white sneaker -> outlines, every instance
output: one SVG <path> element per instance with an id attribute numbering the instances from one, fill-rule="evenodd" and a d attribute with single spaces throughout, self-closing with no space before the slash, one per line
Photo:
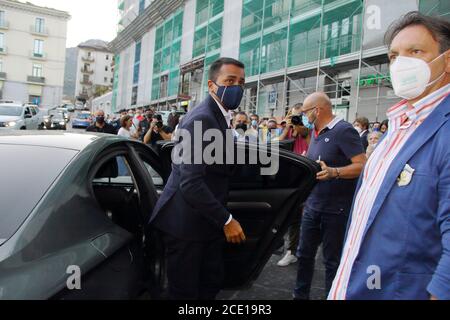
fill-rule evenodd
<path id="1" fill-rule="evenodd" d="M 285 267 L 291 264 L 296 263 L 298 259 L 297 258 L 294 254 L 293 256 L 290 250 L 288 250 L 285 255 L 277 264 L 277 266 L 284 267 Z"/>

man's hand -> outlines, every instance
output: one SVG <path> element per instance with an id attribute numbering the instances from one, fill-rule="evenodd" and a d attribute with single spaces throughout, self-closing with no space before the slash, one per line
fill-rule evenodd
<path id="1" fill-rule="evenodd" d="M 327 166 L 325 162 L 321 161 L 318 161 L 322 169 L 322 171 L 317 174 L 317 180 L 322 181 L 326 181 L 337 177 L 337 171 L 335 168 L 331 168 Z"/>
<path id="2" fill-rule="evenodd" d="M 228 243 L 229 243 L 239 244 L 246 241 L 246 237 L 243 231 L 239 222 L 234 219 L 232 219 L 232 220 L 229 224 L 224 227 L 224 232 Z"/>

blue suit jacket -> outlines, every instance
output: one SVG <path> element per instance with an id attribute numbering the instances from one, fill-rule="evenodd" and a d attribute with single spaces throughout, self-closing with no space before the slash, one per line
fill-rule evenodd
<path id="1" fill-rule="evenodd" d="M 437 107 L 414 133 L 393 162 L 384 180 L 368 220 L 359 254 L 353 267 L 347 291 L 347 299 L 429 299 L 431 294 L 440 299 L 450 299 L 450 95 Z M 407 163 L 416 170 L 409 185 L 402 187 L 398 186 L 397 179 Z M 368 267 L 377 266 L 381 269 L 381 289 L 369 289 L 367 283 L 370 276 L 374 274 Z"/>
<path id="2" fill-rule="evenodd" d="M 172 164 L 172 171 L 164 190 L 154 209 L 150 222 L 154 224 L 157 228 L 179 239 L 193 241 L 206 241 L 225 236 L 223 228 L 230 216 L 225 207 L 227 202 L 229 172 L 227 166 L 223 164 L 206 165 L 202 160 L 202 164 Z M 206 100 L 186 115 L 179 126 L 178 130 L 186 130 L 191 136 L 191 159 L 193 163 L 194 153 L 203 153 L 208 143 L 197 144 L 198 149 L 194 152 L 194 144 L 196 139 L 202 139 L 199 134 L 203 135 L 207 129 L 218 129 L 225 139 L 228 126 L 223 115 L 216 102 L 209 95 Z M 203 131 L 194 133 L 194 122 L 201 122 Z M 227 133 L 232 135 L 231 130 Z"/>

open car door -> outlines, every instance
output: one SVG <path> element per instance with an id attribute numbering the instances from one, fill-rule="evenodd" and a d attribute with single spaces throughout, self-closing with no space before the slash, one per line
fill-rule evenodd
<path id="1" fill-rule="evenodd" d="M 278 170 L 270 175 L 263 175 L 261 170 L 271 165 L 253 164 L 247 164 L 253 162 L 245 161 L 246 164 L 234 165 L 231 176 L 228 209 L 236 220 L 239 221 L 247 237 L 246 243 L 241 245 L 227 244 L 224 257 L 225 265 L 225 289 L 234 289 L 250 286 L 257 278 L 274 252 L 283 245 L 283 238 L 295 216 L 301 214 L 301 209 L 303 204 L 316 184 L 316 174 L 321 170 L 318 164 L 306 158 L 289 151 L 291 145 L 281 146 L 268 153 L 272 159 L 278 159 Z M 170 174 L 170 157 L 173 147 L 173 143 L 165 143 L 158 145 L 160 158 L 164 163 L 164 181 Z M 238 144 L 235 149 L 236 154 L 244 152 L 248 161 L 249 153 L 258 146 Z"/>

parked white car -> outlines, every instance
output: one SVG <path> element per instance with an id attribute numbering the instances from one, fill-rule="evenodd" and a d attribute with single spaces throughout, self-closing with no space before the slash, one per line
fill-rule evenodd
<path id="1" fill-rule="evenodd" d="M 0 129 L 27 130 L 37 130 L 40 123 L 39 116 L 39 109 L 34 106 L 29 105 L 25 105 L 13 103 L 5 103 L 0 105 Z"/>

